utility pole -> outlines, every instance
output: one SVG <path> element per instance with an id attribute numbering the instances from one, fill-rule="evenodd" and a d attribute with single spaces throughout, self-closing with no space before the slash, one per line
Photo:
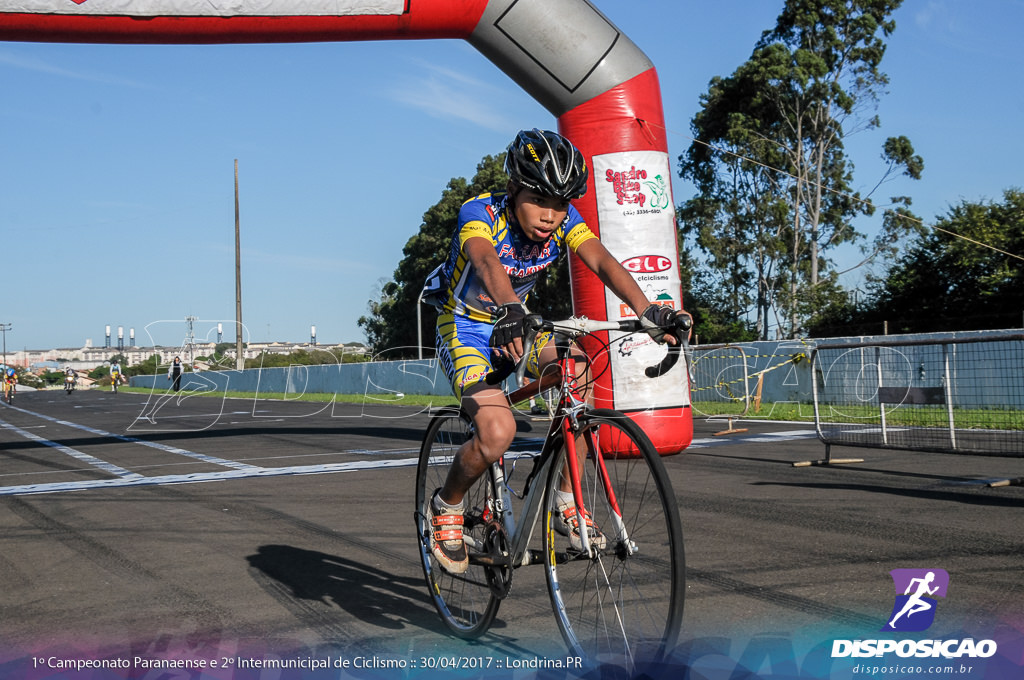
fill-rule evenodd
<path id="1" fill-rule="evenodd" d="M 187 327 L 187 332 L 186 336 L 187 342 L 187 351 L 188 361 L 190 366 L 194 365 L 194 323 L 198 318 L 194 316 L 187 316 L 185 319 Z"/>
<path id="2" fill-rule="evenodd" d="M 418 359 L 423 360 L 422 319 L 422 309 L 423 299 L 422 292 L 420 297 L 418 297 L 416 306 L 417 330 Z"/>
<path id="3" fill-rule="evenodd" d="M 6 370 L 7 365 L 6 354 L 6 332 L 12 329 L 12 323 L 0 323 L 0 332 L 3 336 L 3 365 Z"/>
<path id="4" fill-rule="evenodd" d="M 240 259 L 240 225 L 239 202 L 238 159 L 234 160 L 234 194 L 235 216 L 235 272 L 236 294 L 236 370 L 244 370 L 244 356 L 243 351 L 242 328 L 241 278 Z"/>

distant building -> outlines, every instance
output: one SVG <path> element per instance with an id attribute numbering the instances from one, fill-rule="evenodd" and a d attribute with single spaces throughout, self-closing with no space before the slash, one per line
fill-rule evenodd
<path id="1" fill-rule="evenodd" d="M 62 370 L 68 366 L 80 371 L 88 371 L 108 363 L 113 356 L 120 354 L 125 357 L 125 367 L 145 362 L 155 354 L 159 356 L 159 364 L 164 365 L 170 364 L 177 355 L 187 362 L 198 357 L 208 357 L 215 351 L 216 343 L 208 342 L 182 346 L 172 346 L 126 347 L 119 351 L 116 347 L 95 347 L 88 341 L 82 348 L 59 348 L 43 350 L 27 350 L 9 351 L 6 356 L 9 364 L 22 369 L 29 368 L 33 370 Z M 245 359 L 255 359 L 263 353 L 286 355 L 299 350 L 316 350 L 337 352 L 339 358 L 344 354 L 366 354 L 367 348 L 361 344 L 317 345 L 302 343 L 271 342 L 267 343 L 248 343 L 242 352 Z M 225 356 L 230 359 L 232 368 L 235 357 L 234 346 L 225 351 Z"/>

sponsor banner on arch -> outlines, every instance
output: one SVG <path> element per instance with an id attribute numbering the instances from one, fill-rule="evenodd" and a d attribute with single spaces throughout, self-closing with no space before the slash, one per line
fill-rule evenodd
<path id="1" fill-rule="evenodd" d="M 285 3 L 268 0 L 18 0 L 4 3 L 0 7 L 1 12 L 50 14 L 153 17 L 160 16 L 335 16 L 360 15 L 398 15 L 404 13 L 406 0 L 291 0 Z"/>
<path id="2" fill-rule="evenodd" d="M 676 262 L 677 251 L 674 208 L 670 187 L 671 178 L 668 153 L 650 150 L 619 152 L 593 156 L 592 161 L 601 240 L 611 253 L 631 274 L 652 303 L 664 305 L 676 310 L 682 309 L 681 283 Z M 681 368 L 656 379 L 646 378 L 644 368 L 659 362 L 666 349 L 644 335 L 624 336 L 612 332 L 610 354 L 615 408 L 623 410 L 642 410 L 655 403 L 662 407 L 686 406 L 690 402 L 684 374 Z M 605 290 L 606 313 L 609 320 L 635 319 L 635 313 L 610 291 Z"/>

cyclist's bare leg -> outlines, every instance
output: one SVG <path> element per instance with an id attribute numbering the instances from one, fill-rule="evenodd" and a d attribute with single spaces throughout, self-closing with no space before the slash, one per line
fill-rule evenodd
<path id="1" fill-rule="evenodd" d="M 498 387 L 480 383 L 467 390 L 462 399 L 462 406 L 474 421 L 475 435 L 457 451 L 439 496 L 446 504 L 457 506 L 462 500 L 465 493 L 490 465 L 504 455 L 512 441 L 516 431 L 516 423 L 503 391 Z"/>

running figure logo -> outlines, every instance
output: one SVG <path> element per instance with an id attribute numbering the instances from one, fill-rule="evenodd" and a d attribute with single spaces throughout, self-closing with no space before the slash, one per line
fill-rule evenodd
<path id="1" fill-rule="evenodd" d="M 945 597 L 949 582 L 949 574 L 943 569 L 895 569 L 890 572 L 897 593 L 892 613 L 888 622 L 881 630 L 912 632 L 925 630 L 931 626 L 935 617 L 937 602 L 935 597 Z"/>

